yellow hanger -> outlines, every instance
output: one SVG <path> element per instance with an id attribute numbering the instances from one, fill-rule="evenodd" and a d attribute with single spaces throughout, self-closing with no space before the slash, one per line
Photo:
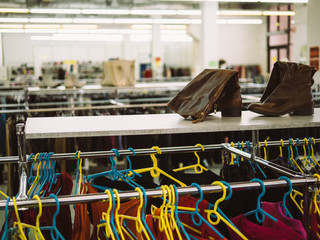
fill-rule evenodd
<path id="1" fill-rule="evenodd" d="M 303 194 L 300 192 L 294 189 L 293 189 L 291 193 L 290 192 L 290 197 L 298 209 L 303 215 L 304 213 L 303 209 L 300 205 L 301 205 L 301 201 L 299 206 L 299 204 L 296 199 L 297 197 L 298 196 L 303 197 Z M 304 200 L 300 200 L 302 201 Z"/>
<path id="2" fill-rule="evenodd" d="M 302 161 L 305 167 L 306 166 L 308 162 L 309 166 L 314 167 L 315 165 L 311 162 L 308 160 L 306 149 L 306 145 L 310 144 L 309 143 L 308 139 L 306 138 L 304 138 L 304 143 L 306 144 L 303 144 L 304 156 L 302 159 Z"/>
<path id="3" fill-rule="evenodd" d="M 80 149 L 77 153 L 77 158 L 79 161 L 78 169 L 79 173 L 78 188 L 78 195 L 80 195 L 84 193 L 84 187 L 82 187 L 84 184 L 84 180 L 82 172 L 82 158 L 80 156 L 81 152 Z"/>
<path id="4" fill-rule="evenodd" d="M 245 147 L 245 145 L 243 141 L 241 141 L 241 148 L 242 152 Z M 241 161 L 244 161 L 244 159 L 245 158 L 241 157 Z"/>
<path id="5" fill-rule="evenodd" d="M 0 194 L 7 199 L 8 198 L 12 199 L 7 195 L 4 193 L 4 192 L 0 191 Z"/>
<path id="6" fill-rule="evenodd" d="M 283 157 L 282 147 L 284 147 L 284 143 L 283 139 L 280 139 L 280 144 L 279 149 L 280 153 L 279 156 L 282 157 Z"/>
<path id="7" fill-rule="evenodd" d="M 218 204 L 223 201 L 226 197 L 226 189 L 223 183 L 219 182 L 220 181 L 216 181 L 212 183 L 212 185 L 216 185 L 221 187 L 223 194 L 222 192 L 222 197 L 215 201 L 214 208 L 209 210 L 205 210 L 206 213 L 207 211 L 207 218 L 209 222 L 213 225 L 217 225 L 221 221 L 223 222 L 231 229 L 243 239 L 248 240 L 243 234 L 222 216 L 220 214 L 217 210 Z M 211 216 L 211 214 L 216 215 L 217 219 L 216 221 L 212 221 Z"/>
<path id="8" fill-rule="evenodd" d="M 116 206 L 114 214 L 114 218 L 116 223 L 117 231 L 120 237 L 120 239 L 125 239 L 123 234 L 120 222 L 118 213 L 120 208 L 121 203 L 120 200 L 119 194 L 117 190 L 115 189 L 113 189 L 113 192 L 115 196 L 117 206 L 116 204 Z"/>
<path id="9" fill-rule="evenodd" d="M 135 221 L 137 233 L 143 233 L 145 236 L 147 240 L 150 240 L 150 237 L 145 228 L 141 220 L 141 212 L 144 204 L 143 199 L 143 195 L 142 190 L 138 187 L 134 190 L 137 191 L 139 195 L 140 203 L 137 209 L 137 214 L 134 218 L 134 216 L 121 215 L 122 214 L 118 215 L 121 220 L 121 223 L 122 223 L 124 219 L 132 220 Z M 129 234 L 125 229 L 123 226 L 123 224 L 121 224 L 122 226 L 122 230 L 127 234 Z"/>
<path id="10" fill-rule="evenodd" d="M 37 175 L 35 179 L 32 184 L 27 193 L 28 196 L 30 196 L 31 191 L 38 181 L 40 177 L 40 168 L 42 163 L 43 162 L 39 161 L 37 169 Z M 35 163 L 40 153 L 37 153 L 34 158 L 34 161 Z M 32 172 L 32 169 L 31 170 Z"/>
<path id="11" fill-rule="evenodd" d="M 27 240 L 27 237 L 25 236 L 22 224 L 20 218 L 17 207 L 16 202 L 16 200 L 14 196 L 13 199 L 14 209 L 17 221 L 15 222 L 14 223 L 14 227 L 18 226 L 18 236 L 23 240 Z"/>
<path id="12" fill-rule="evenodd" d="M 18 226 L 18 234 L 21 239 L 26 240 L 27 240 L 23 230 L 23 227 L 33 229 L 35 237 L 36 240 L 45 240 L 45 239 L 40 229 L 40 218 L 42 214 L 42 204 L 39 196 L 36 195 L 32 197 L 38 201 L 38 206 L 39 210 L 38 214 L 36 218 L 36 226 L 33 226 L 25 223 L 21 223 L 16 203 L 16 199 L 14 197 L 13 200 L 15 213 L 17 218 L 17 222 L 14 223 L 14 227 Z"/>
<path id="13" fill-rule="evenodd" d="M 311 141 L 312 139 L 312 144 L 310 145 L 311 151 L 311 158 L 320 168 L 320 165 L 316 159 L 315 160 L 314 154 L 314 150 L 313 145 L 315 145 L 315 140 L 312 136 Z"/>
<path id="14" fill-rule="evenodd" d="M 153 165 L 152 167 L 139 169 L 135 170 L 133 170 L 137 173 L 151 172 L 150 173 L 150 175 L 154 178 L 161 176 L 159 175 L 161 174 L 169 178 L 177 183 L 181 186 L 187 186 L 186 184 L 175 178 L 170 175 L 162 170 L 157 166 L 157 161 L 158 161 L 154 154 L 150 154 L 151 160 L 152 158 Z M 155 149 L 157 152 L 157 154 L 161 154 L 161 151 L 159 147 L 157 146 L 153 146 L 152 149 Z"/>
<path id="15" fill-rule="evenodd" d="M 111 212 L 113 205 L 112 198 L 112 194 L 110 190 L 108 188 L 106 191 L 105 189 L 105 194 L 107 194 L 108 195 L 109 203 L 108 207 L 107 212 L 103 212 L 102 215 L 102 220 L 106 221 L 97 225 L 97 236 L 99 240 L 100 240 L 99 233 L 101 227 L 105 227 L 105 233 L 107 237 L 108 238 L 112 238 L 110 239 L 115 240 L 115 237 L 110 224 L 110 218 Z"/>
<path id="16" fill-rule="evenodd" d="M 267 160 L 267 140 L 264 140 L 264 149 L 263 147 L 264 151 L 264 159 Z"/>
<path id="17" fill-rule="evenodd" d="M 208 171 L 208 169 L 201 165 L 200 160 L 200 158 L 198 154 L 197 155 L 197 151 L 194 151 L 194 155 L 196 156 L 197 160 L 197 164 L 192 165 L 183 167 L 181 168 L 174 169 L 172 170 L 176 172 L 178 171 L 182 171 L 193 168 L 196 173 L 201 173 L 204 171 L 202 170 Z M 205 151 L 204 146 L 200 144 L 196 144 L 195 146 L 199 147 L 203 150 L 201 151 Z"/>
<path id="18" fill-rule="evenodd" d="M 295 142 L 294 144 L 294 139 L 291 138 L 292 142 L 292 144 L 293 145 L 289 144 L 290 152 L 290 159 L 299 170 L 302 174 L 304 174 L 303 170 L 302 170 L 295 160 L 294 155 L 293 148 L 291 147 L 294 146 Z"/>
<path id="19" fill-rule="evenodd" d="M 234 157 L 232 153 L 230 153 L 231 157 L 231 161 L 230 161 L 229 165 L 234 165 Z M 232 147 L 235 147 L 234 143 L 232 142 L 230 143 Z"/>
<path id="20" fill-rule="evenodd" d="M 313 198 L 313 202 L 315 206 L 314 213 L 316 213 L 317 211 L 319 217 L 320 215 L 320 210 L 318 206 L 317 200 L 317 196 L 320 192 L 320 188 L 318 188 L 318 189 L 314 194 Z M 320 175 L 318 174 L 314 174 L 313 177 L 316 177 L 318 181 L 318 185 L 320 182 Z"/>

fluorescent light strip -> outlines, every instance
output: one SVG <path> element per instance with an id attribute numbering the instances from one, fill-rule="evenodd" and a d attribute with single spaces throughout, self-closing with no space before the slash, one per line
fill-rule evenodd
<path id="1" fill-rule="evenodd" d="M 263 10 L 262 15 L 269 16 L 294 16 L 295 14 L 295 12 L 291 11 L 264 11 Z"/>
<path id="2" fill-rule="evenodd" d="M 234 10 L 220 10 L 222 11 L 217 11 L 218 16 L 219 15 L 228 16 L 259 16 L 264 15 L 268 16 L 272 15 L 279 16 L 294 16 L 296 12 L 292 11 L 258 11 Z"/>
<path id="3" fill-rule="evenodd" d="M 25 23 L 29 22 L 29 19 L 27 18 L 0 18 L 0 22 L 4 22 L 8 23 L 12 22 L 10 23 Z"/>
<path id="4" fill-rule="evenodd" d="M 25 24 L 24 27 L 26 29 L 57 29 L 61 27 L 61 25 L 54 24 L 50 25 L 52 24 Z"/>
<path id="5" fill-rule="evenodd" d="M 72 21 L 74 23 L 89 23 L 100 24 L 98 23 L 108 24 L 112 23 L 115 21 L 111 18 L 99 18 L 101 19 L 97 18 L 73 18 Z"/>
<path id="6" fill-rule="evenodd" d="M 81 10 L 79 9 L 51 9 L 37 8 L 33 8 L 35 9 L 30 9 L 30 13 L 35 13 L 52 14 L 80 14 L 81 12 Z"/>
<path id="7" fill-rule="evenodd" d="M 72 19 L 70 18 L 31 18 L 29 19 L 31 23 L 72 23 Z"/>
<path id="8" fill-rule="evenodd" d="M 153 23 L 160 24 L 191 24 L 192 22 L 192 20 L 190 19 L 170 19 L 166 18 L 168 19 L 155 19 L 154 18 Z"/>
<path id="9" fill-rule="evenodd" d="M 23 25 L 21 24 L 0 24 L 0 28 L 5 29 L 22 29 L 23 27 Z"/>
<path id="10" fill-rule="evenodd" d="M 130 14 L 130 10 L 128 9 L 84 9 L 80 11 L 82 12 L 80 13 L 85 14 L 104 14 L 109 15 L 107 14 L 122 15 L 128 15 Z"/>
<path id="11" fill-rule="evenodd" d="M 123 24 L 152 24 L 153 20 L 151 19 L 143 18 L 145 19 L 139 18 L 115 18 L 114 21 L 114 23 Z"/>
<path id="12" fill-rule="evenodd" d="M 135 15 L 175 15 L 177 14 L 176 10 L 157 10 L 149 9 L 151 10 L 146 10 L 142 9 L 144 10 L 132 10 L 131 9 L 130 14 Z"/>
<path id="13" fill-rule="evenodd" d="M 96 29 L 99 27 L 96 25 L 76 25 L 72 24 L 68 25 L 65 24 L 60 27 L 63 29 Z"/>
<path id="14" fill-rule="evenodd" d="M 24 29 L 0 29 L 0 33 L 23 33 L 24 31 Z"/>
<path id="15" fill-rule="evenodd" d="M 29 13 L 29 9 L 23 8 L 0 8 L 0 13 Z"/>
<path id="16" fill-rule="evenodd" d="M 202 11 L 201 13 L 201 10 L 177 10 L 177 15 L 201 15 Z"/>
<path id="17" fill-rule="evenodd" d="M 216 22 L 219 24 L 261 24 L 264 22 L 260 19 L 218 19 Z"/>
<path id="18" fill-rule="evenodd" d="M 27 33 L 55 33 L 58 31 L 55 29 L 24 29 L 24 32 Z"/>

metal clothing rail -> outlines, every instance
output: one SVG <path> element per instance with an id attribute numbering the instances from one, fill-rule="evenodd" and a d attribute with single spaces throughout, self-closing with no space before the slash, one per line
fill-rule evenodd
<path id="1" fill-rule="evenodd" d="M 61 196 L 58 197 L 59 203 L 63 205 L 74 204 L 87 203 L 100 201 L 108 199 L 108 195 L 104 193 L 98 193 L 94 194 L 77 195 Z M 252 190 L 261 188 L 260 184 L 256 182 L 238 182 L 234 183 L 229 183 L 233 191 Z M 292 178 L 291 181 L 294 186 L 304 185 L 308 186 L 317 182 L 317 179 L 313 177 L 305 177 L 307 178 L 300 179 Z M 268 188 L 284 187 L 287 186 L 287 182 L 284 180 L 267 180 L 263 182 L 265 187 Z M 38 202 L 34 199 L 25 199 L 23 200 L 19 200 L 16 202 L 18 207 L 38 207 Z M 125 191 L 123 192 L 119 192 L 119 196 L 121 200 L 127 200 L 135 197 L 139 197 L 138 192 L 132 191 Z M 194 194 L 198 193 L 197 187 L 177 187 L 178 194 Z M 201 190 L 205 193 L 209 193 L 221 191 L 220 186 L 212 185 L 202 185 Z M 146 189 L 146 197 L 156 197 L 162 195 L 162 190 L 158 189 Z M 54 205 L 56 204 L 55 200 L 50 198 L 42 198 L 41 202 L 43 206 Z M 0 203 L 0 209 L 4 209 L 6 205 L 6 200 L 2 200 Z M 13 207 L 13 201 L 10 201 L 8 207 L 11 208 Z M 227 185 L 225 189 L 228 189 Z"/>
<path id="2" fill-rule="evenodd" d="M 197 151 L 200 152 L 202 151 L 201 147 L 193 146 L 180 146 L 176 147 L 166 147 L 160 148 L 162 154 L 185 153 Z M 81 152 L 81 158 L 95 158 L 115 156 L 115 153 L 112 151 L 95 151 L 93 152 Z M 55 160 L 75 160 L 75 153 L 56 153 L 49 158 Z M 157 154 L 157 151 L 151 148 L 145 148 L 143 149 L 134 149 L 136 155 L 144 155 Z M 211 144 L 209 145 L 203 145 L 205 151 L 216 150 L 220 150 L 225 148 L 224 144 Z M 18 156 L 10 156 L 6 157 L 0 157 L 0 163 L 11 162 L 11 163 L 18 162 L 19 160 Z M 121 157 L 122 156 L 134 156 L 133 152 L 129 150 L 118 150 Z M 268 141 L 267 146 L 280 146 L 280 141 Z M 301 146 L 304 144 L 304 140 L 300 138 L 300 144 L 297 144 L 295 139 L 294 141 L 296 146 Z M 284 139 L 284 146 L 289 146 L 289 141 Z M 34 156 L 31 157 L 27 156 L 28 161 L 34 161 Z M 316 144 L 320 143 L 320 139 L 315 139 Z M 260 146 L 264 148 L 264 142 L 260 142 Z M 237 144 L 235 144 L 235 148 L 237 148 Z"/>
<path id="3" fill-rule="evenodd" d="M 35 109 L 31 109 L 25 110 L 27 109 L 15 110 L 0 110 L 0 114 L 5 113 L 30 113 L 49 112 L 68 111 L 74 111 L 87 110 L 106 109 L 114 109 L 133 108 L 138 108 L 157 107 L 167 107 L 167 103 L 155 103 L 151 104 L 137 104 L 117 105 L 113 105 L 97 106 L 77 107 L 56 108 L 51 108 Z"/>

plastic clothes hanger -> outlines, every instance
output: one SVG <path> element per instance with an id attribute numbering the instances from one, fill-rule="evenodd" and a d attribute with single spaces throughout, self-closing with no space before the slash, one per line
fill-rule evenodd
<path id="1" fill-rule="evenodd" d="M 101 227 L 104 227 L 105 231 L 105 234 L 108 239 L 110 238 L 113 240 L 117 239 L 116 238 L 115 236 L 112 228 L 111 225 L 113 222 L 113 213 L 115 202 L 113 195 L 110 190 L 111 189 L 107 189 L 104 193 L 108 195 L 109 203 L 107 211 L 102 213 L 102 220 L 100 220 L 101 223 L 97 225 L 97 236 L 99 240 L 100 240 L 99 233 Z"/>
<path id="2" fill-rule="evenodd" d="M 287 196 L 291 194 L 293 188 L 292 187 L 292 183 L 288 177 L 284 176 L 281 176 L 277 179 L 284 180 L 287 182 L 289 186 L 289 190 L 284 194 L 282 202 L 282 207 L 285 214 L 285 215 L 291 217 L 289 218 L 293 218 L 292 214 L 291 214 L 286 205 L 286 200 Z"/>
<path id="3" fill-rule="evenodd" d="M 236 233 L 238 234 L 240 238 L 247 240 L 248 240 L 231 222 L 228 218 L 228 221 L 225 217 L 225 214 L 223 217 L 221 214 L 222 211 L 220 210 L 218 206 L 220 202 L 224 201 L 226 198 L 226 189 L 224 185 L 225 184 L 229 185 L 228 186 L 228 189 L 231 189 L 231 186 L 228 184 L 229 183 L 216 181 L 212 183 L 212 185 L 216 185 L 221 187 L 222 191 L 222 197 L 217 200 L 216 201 L 214 204 L 213 209 L 207 210 L 206 209 L 208 222 L 212 224 L 212 225 L 216 225 L 219 224 L 220 221 L 224 222 L 226 225 Z M 230 190 L 228 195 L 228 199 L 230 199 L 232 194 L 232 190 Z M 216 221 L 212 221 L 211 217 L 212 217 L 213 214 L 216 218 Z"/>
<path id="4" fill-rule="evenodd" d="M 4 213 L 5 219 L 4 230 L 1 240 L 7 240 L 8 238 L 8 218 L 7 220 L 8 212 L 8 206 L 10 201 L 10 197 L 7 197 L 5 209 L 5 215 Z"/>
<path id="5" fill-rule="evenodd" d="M 311 144 L 310 145 L 311 151 L 311 155 L 310 157 L 314 163 L 320 167 L 320 165 L 316 159 L 315 160 L 314 154 L 314 150 L 313 145 L 315 145 L 315 139 L 312 137 L 313 138 L 309 137 L 309 139 L 308 139 Z"/>
<path id="6" fill-rule="evenodd" d="M 293 189 L 291 193 L 290 192 L 290 197 L 298 209 L 301 213 L 302 214 L 304 214 L 303 208 L 301 207 L 303 202 L 303 194 L 300 192 L 294 189 Z M 298 195 L 301 199 L 300 204 L 300 206 L 297 200 Z"/>
<path id="7" fill-rule="evenodd" d="M 189 236 L 189 235 L 185 229 L 185 228 L 179 218 L 178 213 L 178 207 L 179 197 L 177 189 L 178 188 L 174 185 L 170 185 L 170 187 L 171 191 L 174 196 L 174 201 L 173 201 L 171 213 L 174 214 L 174 218 L 176 222 L 177 226 L 177 231 L 180 231 L 185 237 L 185 239 L 190 240 L 191 240 Z"/>
<path id="8" fill-rule="evenodd" d="M 167 239 L 171 239 L 173 238 L 172 233 L 170 234 L 171 231 L 170 226 L 166 220 L 165 218 L 165 214 L 164 212 L 166 204 L 168 204 L 167 195 L 168 194 L 167 190 L 164 185 L 161 185 L 160 188 L 162 191 L 162 197 L 163 201 L 161 205 L 158 210 L 159 210 L 158 215 L 156 212 L 156 207 L 152 207 L 151 210 L 151 214 L 154 216 L 152 217 L 158 219 L 158 227 L 160 231 L 165 233 L 166 240 Z"/>
<path id="9" fill-rule="evenodd" d="M 317 198 L 317 197 L 320 192 L 320 188 L 318 188 L 318 189 L 314 194 L 313 199 L 313 203 L 315 207 L 314 212 L 314 213 L 318 213 L 318 216 L 320 216 L 320 211 L 317 201 L 318 203 Z M 317 178 L 319 184 L 320 180 L 320 175 L 318 174 L 314 174 L 313 176 Z"/>
<path id="10" fill-rule="evenodd" d="M 49 170 L 50 162 L 51 161 L 50 158 L 54 153 L 52 152 L 50 152 L 45 154 L 45 161 L 44 172 L 44 176 L 42 182 L 42 183 L 39 188 L 38 193 L 36 195 L 40 196 L 41 192 L 47 183 L 48 183 L 50 176 Z M 44 196 L 46 190 L 44 190 L 42 195 Z"/>
<path id="11" fill-rule="evenodd" d="M 249 161 L 250 165 L 251 165 L 255 175 L 256 173 L 256 168 L 258 169 L 263 176 L 264 179 L 267 179 L 267 176 L 266 175 L 258 164 L 253 162 Z M 246 141 L 247 149 L 246 151 L 249 153 L 250 153 L 251 145 L 252 144 L 248 141 Z M 260 141 L 259 143 L 259 148 L 260 146 Z M 265 144 L 267 144 L 266 142 L 265 140 Z M 266 158 L 266 155 L 265 156 Z"/>
<path id="12" fill-rule="evenodd" d="M 153 166 L 148 168 L 137 169 L 133 170 L 138 173 L 141 173 L 150 172 L 150 175 L 154 178 L 156 178 L 160 176 L 160 174 L 161 174 L 167 177 L 177 183 L 181 186 L 187 186 L 186 184 L 175 178 L 170 175 L 158 167 L 157 162 L 158 161 L 154 154 L 150 154 L 153 164 Z M 157 154 L 161 154 L 161 151 L 159 147 L 158 146 L 154 146 L 151 148 L 157 150 Z"/>
<path id="13" fill-rule="evenodd" d="M 178 206 L 179 211 L 177 212 L 180 214 L 190 214 L 194 225 L 198 227 L 200 227 L 203 223 L 205 224 L 219 236 L 220 238 L 225 239 L 225 237 L 216 229 L 199 213 L 199 205 L 203 199 L 203 193 L 201 188 L 199 184 L 195 183 L 192 183 L 191 186 L 196 187 L 198 190 L 199 194 L 199 198 L 195 205 L 195 208 L 187 208 Z M 197 223 L 196 219 L 197 217 L 198 221 Z M 187 210 L 182 210 L 185 209 Z"/>
<path id="14" fill-rule="evenodd" d="M 32 197 L 38 201 L 38 207 L 39 211 L 37 216 L 36 219 L 36 226 L 33 226 L 29 224 L 23 223 L 21 223 L 17 207 L 15 198 L 13 198 L 15 214 L 16 214 L 17 222 L 14 223 L 14 227 L 18 226 L 18 234 L 21 239 L 26 240 L 27 240 L 27 237 L 25 236 L 23 228 L 28 228 L 33 229 L 35 238 L 37 240 L 45 240 L 45 239 L 40 229 L 40 218 L 42 214 L 42 206 L 41 201 L 39 196 L 36 195 Z"/>
<path id="15" fill-rule="evenodd" d="M 124 237 L 120 222 L 118 214 L 120 207 L 121 204 L 119 194 L 117 190 L 115 189 L 113 189 L 113 192 L 115 196 L 116 204 L 115 210 L 114 213 L 114 217 L 116 225 L 116 229 L 120 237 L 120 239 L 125 239 L 125 237 Z"/>
<path id="16" fill-rule="evenodd" d="M 142 217 L 141 213 L 144 205 L 143 191 L 138 187 L 134 190 L 137 191 L 139 195 L 140 203 L 137 209 L 137 214 L 136 216 L 118 215 L 122 223 L 126 219 L 135 221 L 137 233 L 143 233 L 147 240 L 150 240 L 150 237 L 142 221 Z"/>
<path id="17" fill-rule="evenodd" d="M 33 196 L 38 184 L 39 184 L 40 176 L 40 172 L 41 166 L 43 163 L 42 164 L 42 159 L 44 155 L 44 153 L 40 153 L 39 156 L 38 153 L 35 157 L 35 162 L 36 160 L 36 156 L 38 155 L 38 161 L 39 161 L 37 169 L 37 174 L 32 184 L 27 193 L 30 199 Z"/>
<path id="18" fill-rule="evenodd" d="M 135 172 L 132 168 L 132 164 L 130 159 L 128 155 L 126 157 L 127 159 L 129 168 L 124 170 L 117 171 L 123 174 L 128 178 L 132 180 L 132 179 L 136 177 L 136 176 L 141 177 L 141 175 Z M 110 179 L 110 174 L 112 170 L 109 170 L 104 172 L 93 174 L 88 176 L 87 179 L 88 182 L 92 182 L 95 178 L 102 176 L 108 176 Z M 133 152 L 133 155 L 135 155 L 135 152 L 133 148 L 129 148 L 127 149 Z M 113 150 L 115 150 L 114 148 Z"/>
<path id="19" fill-rule="evenodd" d="M 296 167 L 302 174 L 304 174 L 303 170 L 300 167 L 295 160 L 294 154 L 293 151 L 292 146 L 294 146 L 294 141 L 291 137 L 289 140 L 288 153 L 288 158 L 292 165 Z"/>
<path id="20" fill-rule="evenodd" d="M 197 151 L 194 151 L 194 155 L 195 155 L 197 159 L 197 163 L 193 165 L 187 166 L 180 168 L 174 169 L 172 170 L 176 172 L 179 171 L 183 171 L 188 169 L 192 169 L 193 168 L 196 174 L 197 173 L 202 173 L 204 171 L 208 171 L 208 169 L 201 165 L 200 158 L 198 154 L 197 155 Z M 194 146 L 200 147 L 202 151 L 205 151 L 204 147 L 202 146 L 204 145 L 202 145 L 198 143 Z"/>
<path id="21" fill-rule="evenodd" d="M 259 223 L 263 223 L 266 216 L 273 220 L 273 221 L 277 222 L 277 219 L 272 216 L 268 213 L 263 210 L 261 206 L 261 198 L 264 196 L 265 192 L 265 187 L 263 183 L 260 179 L 256 178 L 253 179 L 249 181 L 252 182 L 258 182 L 260 185 L 262 189 L 262 191 L 260 195 L 258 196 L 257 201 L 257 208 L 244 214 L 244 216 L 248 216 L 255 213 L 256 219 Z M 259 214 L 261 214 L 261 219 L 259 218 Z"/>
<path id="22" fill-rule="evenodd" d="M 52 218 L 52 226 L 48 226 L 40 227 L 40 230 L 50 230 L 51 238 L 53 240 L 59 240 L 57 239 L 65 240 L 65 239 L 59 231 L 56 226 L 56 218 L 60 211 L 60 206 L 59 201 L 56 195 L 55 194 L 51 194 L 50 193 L 49 198 L 54 198 L 56 202 L 56 211 L 53 215 Z"/>
<path id="23" fill-rule="evenodd" d="M 315 165 L 314 163 L 310 162 L 307 156 L 306 145 L 308 145 L 308 143 L 309 143 L 307 138 L 304 138 L 304 142 L 303 147 L 304 155 L 302 159 L 302 161 L 305 166 L 308 165 L 312 167 L 316 166 Z M 308 146 L 309 156 L 310 154 L 310 147 Z M 297 141 L 299 140 L 298 138 Z"/>
<path id="24" fill-rule="evenodd" d="M 29 156 L 28 161 L 29 163 L 31 159 L 34 155 L 34 161 L 32 163 L 30 170 L 30 175 L 28 179 L 28 185 L 31 186 L 33 182 L 36 177 L 34 176 L 33 175 L 33 168 L 37 158 L 38 158 L 39 154 L 38 152 L 35 156 L 32 152 Z"/>
<path id="25" fill-rule="evenodd" d="M 85 188 L 81 188 L 82 184 L 84 184 L 84 179 L 82 173 L 82 158 L 80 156 L 81 152 L 79 149 L 75 154 L 75 159 L 77 159 L 77 165 L 76 182 L 75 191 L 75 195 L 78 195 L 83 194 Z M 80 190 L 82 189 L 82 191 Z"/>

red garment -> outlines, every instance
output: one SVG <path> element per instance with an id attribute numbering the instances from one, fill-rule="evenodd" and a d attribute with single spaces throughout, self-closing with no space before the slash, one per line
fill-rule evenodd
<path id="1" fill-rule="evenodd" d="M 103 212 L 107 212 L 109 206 L 109 202 L 95 202 L 91 203 L 92 214 L 92 218 L 94 227 L 93 232 L 90 239 L 93 240 L 97 239 L 97 225 L 100 224 L 100 219 L 102 219 L 102 214 Z M 132 216 L 137 216 L 137 210 L 139 206 L 140 202 L 140 200 L 139 199 L 135 199 L 130 201 L 122 203 L 119 210 L 119 214 L 123 215 Z M 138 233 L 136 229 L 136 225 L 134 221 L 130 220 L 128 222 L 128 227 L 137 238 L 138 239 L 143 239 L 143 233 Z M 87 185 L 88 193 L 97 193 L 97 192 L 89 183 L 85 184 Z M 100 231 L 99 234 L 100 239 L 106 239 L 102 231 Z M 124 234 L 124 235 L 126 239 L 131 239 L 125 235 L 127 234 Z"/>
<path id="2" fill-rule="evenodd" d="M 250 222 L 243 214 L 238 216 L 231 219 L 234 224 L 244 236 L 251 240 L 302 240 L 303 238 L 292 229 L 279 220 L 277 222 L 273 221 L 268 227 Z M 241 240 L 240 236 L 230 229 L 229 228 L 230 240 Z"/>
<path id="3" fill-rule="evenodd" d="M 269 202 L 263 202 L 262 205 L 262 209 L 277 219 L 281 221 L 289 227 L 291 228 L 295 231 L 301 236 L 301 239 L 306 240 L 307 238 L 307 234 L 300 220 L 290 218 L 285 215 L 281 206 L 282 202 L 273 203 Z M 272 221 L 274 221 L 266 216 L 264 223 L 263 221 L 262 225 L 268 227 L 273 225 Z"/>
<path id="4" fill-rule="evenodd" d="M 315 212 L 315 206 L 313 202 L 312 200 L 312 202 L 310 215 L 311 219 L 310 225 L 309 238 L 311 240 L 320 240 L 319 236 L 318 238 L 318 233 L 320 233 L 319 229 L 318 224 L 320 225 L 320 218 L 317 212 Z M 319 204 L 318 205 L 320 208 Z"/>
<path id="5" fill-rule="evenodd" d="M 208 225 L 204 223 L 203 222 L 201 226 L 195 226 L 193 222 L 190 214 L 178 214 L 179 219 L 184 223 L 197 230 L 201 231 L 201 237 L 205 239 L 209 239 L 209 236 L 214 238 L 216 240 L 221 239 Z M 178 206 L 181 206 L 195 208 L 197 200 L 199 199 L 189 196 L 181 195 L 183 196 L 179 196 L 179 199 Z M 204 210 L 208 209 L 209 205 L 209 202 L 205 200 L 202 200 L 199 205 L 200 214 L 207 220 L 207 213 L 204 212 Z M 189 232 L 188 228 L 186 230 Z M 193 231 L 192 234 L 194 234 Z"/>
<path id="6" fill-rule="evenodd" d="M 72 225 L 70 207 L 69 205 L 60 205 L 60 211 L 56 218 L 56 224 L 57 228 L 62 235 L 66 239 L 71 239 L 72 233 Z M 45 193 L 47 198 L 51 193 L 56 194 L 59 190 L 59 196 L 64 195 L 70 195 L 72 191 L 73 185 L 73 181 L 68 172 L 62 172 L 59 176 L 58 174 L 57 182 L 51 192 Z M 48 207 L 42 207 L 42 214 L 40 220 L 40 227 L 47 226 L 52 226 L 52 217 L 56 210 L 56 206 L 52 206 Z M 37 209 L 31 208 L 25 211 L 21 211 L 22 215 L 20 214 L 22 222 L 35 226 L 36 222 L 36 218 L 38 213 Z M 42 231 L 43 236 L 47 239 L 51 239 L 50 231 Z M 15 215 L 13 220 L 16 221 Z"/>
<path id="7" fill-rule="evenodd" d="M 72 240 L 88 240 L 90 237 L 90 220 L 87 211 L 87 205 L 85 204 L 77 204 L 75 209 L 74 226 L 73 232 L 72 235 Z"/>

